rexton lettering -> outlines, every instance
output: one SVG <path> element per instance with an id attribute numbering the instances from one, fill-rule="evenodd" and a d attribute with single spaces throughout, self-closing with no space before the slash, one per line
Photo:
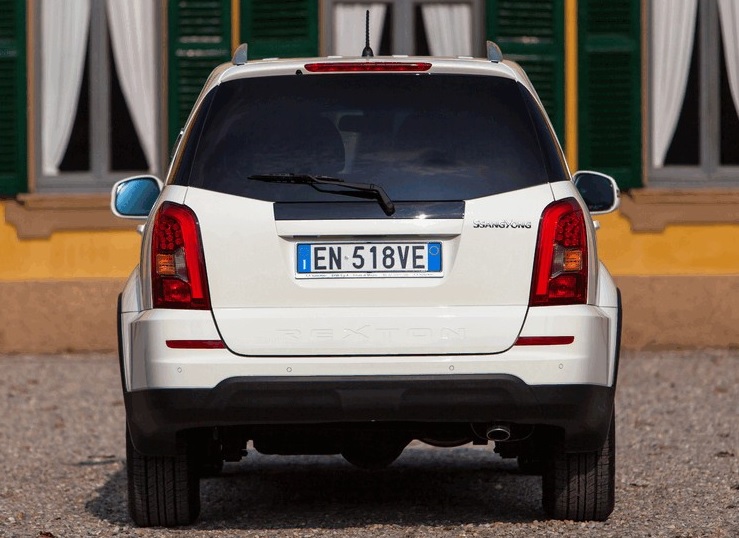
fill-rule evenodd
<path id="1" fill-rule="evenodd" d="M 497 221 L 477 220 L 473 220 L 473 228 L 491 228 L 504 229 L 513 228 L 511 229 L 523 228 L 530 229 L 532 225 L 531 221 L 513 221 L 503 220 Z"/>
<path id="2" fill-rule="evenodd" d="M 356 328 L 343 328 L 285 329 L 277 329 L 277 333 L 283 340 L 302 341 L 320 341 L 330 340 L 334 341 L 343 340 L 364 341 L 368 340 L 383 341 L 396 341 L 400 338 L 429 341 L 434 340 L 462 340 L 466 338 L 466 329 L 461 327 L 441 327 L 437 328 L 419 327 L 404 328 L 388 327 L 372 327 L 367 325 Z"/>

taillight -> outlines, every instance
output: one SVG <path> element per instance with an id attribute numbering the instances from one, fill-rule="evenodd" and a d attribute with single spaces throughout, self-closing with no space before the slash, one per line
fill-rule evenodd
<path id="1" fill-rule="evenodd" d="M 163 308 L 210 309 L 210 301 L 207 286 L 204 258 L 197 219 L 193 211 L 189 207 L 165 201 L 159 209 L 154 220 L 152 236 L 151 261 L 153 306 Z"/>
<path id="2" fill-rule="evenodd" d="M 569 198 L 564 200 L 554 202 L 545 208 L 541 218 L 536 251 L 530 301 L 530 306 L 562 305 L 567 304 L 583 304 L 587 302 L 588 259 L 587 236 L 583 211 L 575 199 Z"/>

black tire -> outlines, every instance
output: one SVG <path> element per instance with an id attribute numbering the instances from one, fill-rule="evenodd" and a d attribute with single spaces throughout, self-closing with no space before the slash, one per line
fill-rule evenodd
<path id="1" fill-rule="evenodd" d="M 126 442 L 129 514 L 136 524 L 143 527 L 156 526 L 170 527 L 191 524 L 198 517 L 200 509 L 200 491 L 197 465 L 193 457 L 184 450 L 182 454 L 175 456 L 148 456 L 141 453 L 134 447 L 127 429 Z"/>
<path id="2" fill-rule="evenodd" d="M 615 502 L 615 421 L 612 416 L 609 433 L 603 446 L 599 451 L 588 453 L 567 453 L 563 451 L 556 451 L 547 464 L 543 474 L 543 506 L 546 513 L 551 519 L 581 521 L 605 521 L 613 511 Z"/>

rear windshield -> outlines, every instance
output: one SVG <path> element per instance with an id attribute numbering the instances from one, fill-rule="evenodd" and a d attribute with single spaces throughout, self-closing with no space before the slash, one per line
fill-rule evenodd
<path id="1" fill-rule="evenodd" d="M 380 185 L 393 201 L 443 201 L 471 199 L 564 179 L 568 177 L 558 148 L 531 95 L 512 80 L 492 76 L 380 74 L 336 74 L 248 78 L 226 82 L 216 88 L 201 111 L 202 117 L 188 144 L 198 143 L 196 150 L 181 167 L 175 182 L 220 192 L 276 202 L 347 201 L 346 196 L 316 186 L 267 182 L 248 179 L 252 175 L 283 174 L 306 174 L 336 177 L 349 182 Z"/>

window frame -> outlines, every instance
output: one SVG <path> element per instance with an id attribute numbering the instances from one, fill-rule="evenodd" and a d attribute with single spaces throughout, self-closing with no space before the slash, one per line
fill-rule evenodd
<path id="1" fill-rule="evenodd" d="M 697 166 L 675 165 L 655 167 L 652 158 L 652 145 L 651 130 L 646 131 L 645 146 L 647 183 L 651 186 L 674 188 L 739 188 L 739 165 L 720 165 L 720 67 L 719 59 L 721 50 L 719 8 L 716 0 L 698 0 L 698 19 L 700 27 L 699 35 L 695 39 L 700 41 L 700 72 L 699 76 L 700 94 L 700 162 Z M 649 70 L 647 78 L 648 98 L 649 104 L 654 91 L 652 74 L 655 60 L 651 53 L 652 47 L 650 27 L 654 17 L 653 3 L 649 1 L 647 33 L 646 46 Z"/>
<path id="2" fill-rule="evenodd" d="M 333 19 L 334 7 L 338 4 L 349 3 L 360 4 L 383 3 L 393 7 L 392 20 L 392 38 L 393 48 L 392 55 L 416 55 L 410 53 L 414 46 L 415 26 L 415 17 L 414 8 L 420 4 L 469 4 L 472 9 L 472 46 L 473 56 L 484 57 L 485 49 L 484 37 L 485 33 L 485 0 L 449 0 L 445 2 L 438 0 L 322 0 L 321 5 L 321 33 L 323 37 L 321 45 L 321 51 L 324 56 L 333 54 Z M 365 42 L 361 41 L 358 45 L 358 54 Z"/>
<path id="3" fill-rule="evenodd" d="M 111 89 L 110 84 L 111 62 L 116 62 L 109 53 L 110 40 L 105 0 L 91 0 L 90 12 L 89 43 L 90 170 L 82 172 L 62 172 L 54 176 L 44 175 L 42 164 L 42 114 L 41 47 L 37 46 L 29 57 L 30 68 L 34 73 L 32 89 L 33 95 L 28 101 L 34 112 L 29 127 L 33 150 L 33 154 L 29 156 L 34 171 L 29 178 L 29 192 L 44 194 L 63 194 L 108 193 L 116 181 L 135 174 L 150 174 L 161 176 L 168 161 L 161 158 L 158 170 L 111 170 L 110 141 L 110 103 Z M 155 127 L 160 155 L 165 155 L 166 93 L 160 96 Z M 162 43 L 164 38 L 162 34 L 163 8 L 159 7 L 155 12 L 156 43 Z M 35 16 L 29 26 L 39 43 L 42 38 L 41 32 L 41 16 Z M 154 61 L 158 80 L 164 76 L 163 55 L 157 54 Z"/>

